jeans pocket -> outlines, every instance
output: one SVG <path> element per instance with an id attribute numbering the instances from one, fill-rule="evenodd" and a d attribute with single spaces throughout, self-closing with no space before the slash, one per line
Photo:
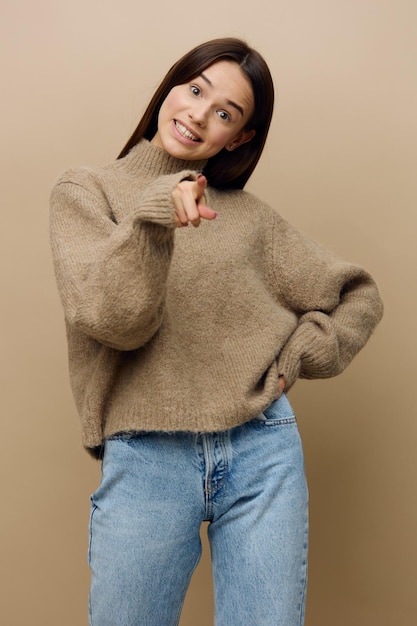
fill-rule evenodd
<path id="1" fill-rule="evenodd" d="M 140 431 L 123 431 L 115 433 L 107 438 L 107 441 L 117 441 L 126 442 L 128 443 L 140 437 L 143 433 Z"/>
<path id="2" fill-rule="evenodd" d="M 281 396 L 255 417 L 253 421 L 266 426 L 270 426 L 287 425 L 296 423 L 296 417 L 293 409 L 285 393 L 282 393 Z"/>

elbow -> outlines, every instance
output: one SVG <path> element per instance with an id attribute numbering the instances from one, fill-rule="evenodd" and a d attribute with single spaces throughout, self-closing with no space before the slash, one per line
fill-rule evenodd
<path id="1" fill-rule="evenodd" d="M 140 349 L 148 343 L 154 336 L 158 332 L 160 325 L 155 323 L 153 326 L 149 326 L 145 331 L 143 328 L 137 330 L 136 332 L 132 330 L 129 334 L 120 335 L 113 334 L 109 339 L 103 337 L 96 339 L 108 347 L 122 352 L 133 351 Z"/>
<path id="2" fill-rule="evenodd" d="M 376 320 L 375 325 L 379 323 L 381 320 L 383 316 L 384 312 L 384 305 L 381 297 L 378 292 L 377 295 L 375 309 L 375 314 Z"/>
<path id="3" fill-rule="evenodd" d="M 100 343 L 110 348 L 120 351 L 133 351 L 141 348 L 150 341 L 160 328 L 163 317 L 163 306 L 156 311 L 143 312 L 140 316 L 136 315 L 135 318 L 129 320 L 125 318 L 107 319 L 103 316 L 98 319 L 88 320 L 84 316 L 76 315 L 66 319 L 69 325 L 78 331 Z"/>

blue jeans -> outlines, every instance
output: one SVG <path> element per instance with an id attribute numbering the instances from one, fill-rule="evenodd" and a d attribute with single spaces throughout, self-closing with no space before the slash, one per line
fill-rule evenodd
<path id="1" fill-rule="evenodd" d="M 123 433 L 106 440 L 102 469 L 102 481 L 91 502 L 89 561 L 92 574 L 90 594 L 90 626 L 178 626 L 186 590 L 201 556 L 200 527 L 203 521 L 209 521 L 208 531 L 213 569 L 216 626 L 301 626 L 304 621 L 305 594 L 307 574 L 308 500 L 301 442 L 291 406 L 284 393 L 278 400 L 251 421 L 227 431 L 212 433 L 163 433 L 155 432 Z"/>

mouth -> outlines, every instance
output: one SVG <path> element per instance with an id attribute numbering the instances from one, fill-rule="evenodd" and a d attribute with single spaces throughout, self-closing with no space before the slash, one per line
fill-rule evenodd
<path id="1" fill-rule="evenodd" d="M 186 127 L 177 120 L 173 120 L 176 128 L 180 135 L 189 140 L 195 142 L 201 142 L 201 138 L 193 133 Z"/>

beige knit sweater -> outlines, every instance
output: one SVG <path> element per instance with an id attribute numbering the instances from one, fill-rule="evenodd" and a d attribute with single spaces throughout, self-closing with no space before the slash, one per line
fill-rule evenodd
<path id="1" fill-rule="evenodd" d="M 178 161 L 144 139 L 124 158 L 99 169 L 78 168 L 66 172 L 57 183 L 51 194 L 51 242 L 58 286 L 66 317 L 71 385 L 82 424 L 83 444 L 96 454 L 105 437 L 123 430 L 208 431 L 227 429 L 251 419 L 276 398 L 278 375 L 284 375 L 288 389 L 298 377 L 321 378 L 339 375 L 366 342 L 382 314 L 382 304 L 374 281 L 363 269 L 343 261 L 295 230 L 273 209 L 246 191 L 207 190 L 207 204 L 220 214 L 215 221 L 202 221 L 200 228 L 175 229 L 171 190 L 182 178 L 195 176 L 205 163 Z"/>

